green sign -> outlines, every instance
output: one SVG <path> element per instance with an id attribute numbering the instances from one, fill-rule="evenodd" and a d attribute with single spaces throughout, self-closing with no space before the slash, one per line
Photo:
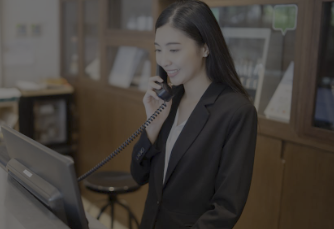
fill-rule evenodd
<path id="1" fill-rule="evenodd" d="M 273 23 L 273 29 L 276 30 L 280 30 L 284 36 L 288 30 L 295 30 L 297 25 L 297 15 L 298 9 L 296 5 L 277 5 L 274 7 L 274 11 L 273 18 L 274 16 Z"/>

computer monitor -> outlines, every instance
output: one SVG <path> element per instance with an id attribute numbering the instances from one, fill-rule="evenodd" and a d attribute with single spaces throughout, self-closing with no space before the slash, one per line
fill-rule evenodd
<path id="1" fill-rule="evenodd" d="M 5 146 L 6 145 L 0 144 L 0 167 L 1 167 L 5 168 L 7 164 L 10 159 Z"/>
<path id="2" fill-rule="evenodd" d="M 8 173 L 12 175 L 14 178 L 52 211 L 72 229 L 88 229 L 88 224 L 82 202 L 76 175 L 75 173 L 73 160 L 54 151 L 16 131 L 6 126 L 1 126 L 1 128 L 10 160 L 7 164 Z"/>

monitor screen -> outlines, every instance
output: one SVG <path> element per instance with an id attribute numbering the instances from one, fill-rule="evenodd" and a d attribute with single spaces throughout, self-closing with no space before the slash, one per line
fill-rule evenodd
<path id="1" fill-rule="evenodd" d="M 71 229 L 88 229 L 88 222 L 85 215 L 82 202 L 76 175 L 75 173 L 73 160 L 54 151 L 16 131 L 8 127 L 1 126 L 1 130 L 3 134 L 6 146 L 10 160 L 12 160 L 16 163 L 7 163 L 10 164 L 18 164 L 27 168 L 25 175 L 32 173 L 36 174 L 40 179 L 36 182 L 33 183 L 40 183 L 39 180 L 45 181 L 59 191 L 62 198 L 64 211 L 66 216 L 67 222 L 65 222 Z M 46 187 L 45 184 L 38 188 L 39 190 L 48 187 Z M 24 182 L 19 182 L 24 186 L 25 186 Z"/>

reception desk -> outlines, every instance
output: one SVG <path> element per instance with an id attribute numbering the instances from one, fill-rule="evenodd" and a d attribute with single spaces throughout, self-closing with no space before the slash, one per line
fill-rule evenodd
<path id="1" fill-rule="evenodd" d="M 60 220 L 41 203 L 19 184 L 9 175 L 8 175 L 3 166 L 0 166 L 0 229 L 43 229 L 47 228 L 58 229 L 69 229 L 69 227 Z M 105 226 L 88 214 L 86 212 L 86 216 L 89 222 L 89 229 L 106 229 Z"/>

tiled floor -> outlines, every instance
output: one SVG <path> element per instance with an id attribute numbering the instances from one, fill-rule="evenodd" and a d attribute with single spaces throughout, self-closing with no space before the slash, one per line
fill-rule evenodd
<path id="1" fill-rule="evenodd" d="M 89 213 L 89 214 L 95 218 L 99 213 L 100 209 L 95 206 L 94 204 L 90 203 L 87 199 L 83 198 L 82 199 L 85 211 Z M 110 216 L 107 214 L 103 213 L 101 217 L 100 218 L 100 222 L 108 228 L 111 228 L 110 224 L 111 224 Z M 114 221 L 114 229 L 126 229 L 128 228 L 116 221 Z"/>

